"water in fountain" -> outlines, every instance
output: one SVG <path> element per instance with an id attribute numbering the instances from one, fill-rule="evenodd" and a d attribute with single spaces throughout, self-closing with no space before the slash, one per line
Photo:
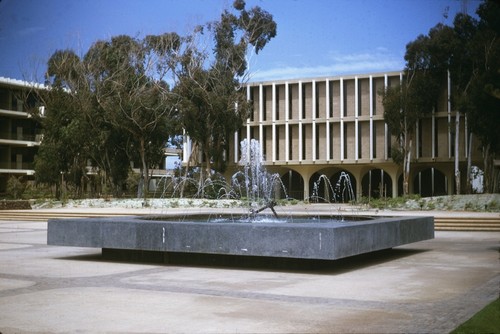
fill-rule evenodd
<path id="1" fill-rule="evenodd" d="M 166 198 L 179 198 L 183 197 L 204 198 L 217 199 L 215 200 L 229 199 L 241 201 L 242 204 L 247 207 L 249 218 L 254 218 L 259 213 L 267 209 L 269 209 L 276 218 L 277 214 L 274 208 L 276 201 L 283 192 L 287 198 L 286 189 L 278 173 L 268 173 L 264 166 L 259 142 L 254 139 L 249 141 L 245 139 L 240 143 L 241 157 L 239 164 L 243 167 L 241 170 L 232 175 L 229 183 L 224 177 L 219 174 L 215 174 L 204 180 L 199 180 L 191 170 L 191 175 L 187 176 L 180 176 L 182 175 L 163 177 L 160 181 L 156 191 L 160 193 L 155 195 L 155 197 Z M 196 171 L 196 167 L 192 170 Z"/>
<path id="2" fill-rule="evenodd" d="M 240 163 L 244 169 L 236 173 L 232 177 L 232 188 L 240 193 L 240 197 L 246 199 L 252 217 L 258 213 L 268 208 L 272 211 L 275 217 L 278 217 L 274 208 L 279 194 L 283 189 L 286 197 L 286 190 L 278 173 L 272 174 L 268 173 L 263 164 L 263 157 L 260 149 L 260 145 L 258 141 L 253 138 L 249 141 L 245 139 L 240 143 L 241 156 Z"/>

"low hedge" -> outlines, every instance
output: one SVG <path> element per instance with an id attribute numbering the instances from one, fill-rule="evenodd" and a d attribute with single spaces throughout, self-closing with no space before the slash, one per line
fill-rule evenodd
<path id="1" fill-rule="evenodd" d="M 0 210 L 28 210 L 32 209 L 29 201 L 25 200 L 0 200 Z"/>

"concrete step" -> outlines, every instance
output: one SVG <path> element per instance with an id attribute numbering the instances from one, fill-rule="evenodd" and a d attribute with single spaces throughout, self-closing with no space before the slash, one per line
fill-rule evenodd
<path id="1" fill-rule="evenodd" d="M 103 217 L 112 217 L 134 215 L 142 215 L 135 213 L 113 213 L 115 212 L 108 213 L 80 212 L 61 212 L 53 211 L 49 212 L 29 211 L 2 210 L 0 213 L 0 220 L 14 221 L 18 220 L 35 221 L 47 221 L 48 219 L 61 218 L 80 218 Z"/>
<path id="2" fill-rule="evenodd" d="M 63 212 L 55 210 L 51 211 L 25 210 L 0 210 L 0 221 L 45 221 L 56 218 L 74 218 L 111 217 L 137 215 L 146 215 L 146 213 L 129 212 L 125 211 L 119 212 L 91 212 L 85 211 Z M 482 217 L 478 216 L 460 217 L 435 217 L 435 230 L 440 231 L 500 231 L 500 215 L 497 217 Z"/>

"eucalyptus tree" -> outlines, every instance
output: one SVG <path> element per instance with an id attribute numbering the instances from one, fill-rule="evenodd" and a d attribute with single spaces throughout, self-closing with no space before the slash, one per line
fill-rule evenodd
<path id="1" fill-rule="evenodd" d="M 455 112 L 454 147 L 455 171 L 455 188 L 458 195 L 462 189 L 459 162 L 460 125 L 462 116 L 466 116 L 469 122 L 470 127 L 468 142 L 467 185 L 466 190 L 471 191 L 471 172 L 472 142 L 473 134 L 480 139 L 483 148 L 485 175 L 485 191 L 492 191 L 491 185 L 498 185 L 498 171 L 493 168 L 493 158 L 499 151 L 497 143 L 500 142 L 497 134 L 500 116 L 498 112 L 498 98 L 493 87 L 500 87 L 498 79 L 500 68 L 499 64 L 500 52 L 499 30 L 500 22 L 500 8 L 497 2 L 491 1 L 484 1 L 479 7 L 477 12 L 479 20 L 464 13 L 459 13 L 455 16 L 452 27 L 439 24 L 430 30 L 427 37 L 429 41 L 428 55 L 431 67 L 437 72 L 447 71 L 450 79 L 450 98 L 451 108 Z M 497 181 L 489 182 L 492 178 Z"/>
<path id="2" fill-rule="evenodd" d="M 430 65 L 430 59 L 428 51 L 430 45 L 428 37 L 421 35 L 414 41 L 407 45 L 405 57 L 406 63 L 403 78 L 399 85 L 388 87 L 381 93 L 383 99 L 384 111 L 384 119 L 388 126 L 392 134 L 396 139 L 396 147 L 393 147 L 391 154 L 394 162 L 402 166 L 403 174 L 403 191 L 404 195 L 409 194 L 409 179 L 411 167 L 413 144 L 415 137 L 415 132 L 416 126 L 419 120 L 432 112 L 438 98 L 440 82 L 438 81 L 439 76 Z"/>
<path id="3" fill-rule="evenodd" d="M 103 111 L 98 105 L 95 94 L 88 80 L 88 71 L 80 57 L 73 50 L 56 50 L 50 58 L 47 65 L 46 82 L 47 89 L 37 91 L 46 108 L 45 116 L 39 119 L 44 129 L 44 138 L 36 158 L 36 178 L 39 182 L 60 184 L 66 174 L 65 183 L 72 183 L 74 179 L 78 190 L 85 183 L 92 183 L 92 189 L 101 193 L 107 193 L 107 189 L 113 189 L 115 195 L 121 194 L 121 186 L 127 177 L 128 167 L 128 161 L 124 161 L 126 156 L 121 148 L 121 141 L 116 138 L 122 137 L 118 131 L 103 121 Z M 87 178 L 89 166 L 93 168 L 93 178 Z M 77 174 L 80 181 L 76 179 Z"/>
<path id="4" fill-rule="evenodd" d="M 193 152 L 190 157 L 195 157 L 194 151 L 200 150 L 206 176 L 209 177 L 214 171 L 223 172 L 226 167 L 224 155 L 228 148 L 228 137 L 242 126 L 244 120 L 248 115 L 250 105 L 246 98 L 245 92 L 242 86 L 248 75 L 248 57 L 261 51 L 276 34 L 276 25 L 271 14 L 256 6 L 247 11 L 245 1 L 238 0 L 233 3 L 234 13 L 225 9 L 219 20 L 196 28 L 193 34 L 187 37 L 184 51 L 180 57 L 179 66 L 176 71 L 177 79 L 175 90 L 183 99 L 179 117 L 182 126 L 193 142 Z M 205 44 L 202 40 L 207 36 L 211 39 Z M 212 48 L 212 55 L 208 50 L 209 44 Z M 200 182 L 205 177 L 201 173 Z"/>
<path id="5" fill-rule="evenodd" d="M 500 5 L 495 1 L 484 1 L 479 7 L 477 13 L 479 17 L 477 32 L 473 38 L 475 52 L 474 56 L 477 61 L 477 68 L 471 84 L 469 118 L 472 131 L 480 139 L 483 150 L 484 170 L 484 188 L 486 192 L 494 193 L 500 191 L 500 169 L 494 167 L 494 161 L 500 154 L 500 35 Z"/>
<path id="6" fill-rule="evenodd" d="M 103 120 L 113 128 L 118 129 L 125 135 L 129 154 L 133 157 L 135 153 L 140 161 L 141 185 L 138 190 L 138 195 L 146 196 L 146 188 L 150 180 L 149 169 L 160 160 L 176 108 L 177 99 L 166 82 L 167 75 L 172 67 L 172 63 L 180 46 L 181 39 L 176 33 L 157 36 L 147 36 L 141 40 L 123 35 L 114 37 L 107 41 L 99 41 L 93 44 L 85 56 L 83 61 L 88 71 L 88 81 L 95 95 L 98 106 L 102 109 Z"/>
<path id="7" fill-rule="evenodd" d="M 451 27 L 440 23 L 430 29 L 429 33 L 421 38 L 427 45 L 422 51 L 425 55 L 427 62 L 424 66 L 433 74 L 431 79 L 436 81 L 442 87 L 446 87 L 447 77 L 450 81 L 449 90 L 449 95 L 451 107 L 455 112 L 455 126 L 452 130 L 454 134 L 454 150 L 453 154 L 455 162 L 455 188 L 457 193 L 461 193 L 461 175 L 459 165 L 460 127 L 461 117 L 467 113 L 470 104 L 468 93 L 473 75 L 473 70 L 475 63 L 473 54 L 474 50 L 471 46 L 471 37 L 475 33 L 476 23 L 473 18 L 463 13 L 458 13 L 454 20 L 454 25 Z"/>
<path id="8" fill-rule="evenodd" d="M 85 171 L 92 133 L 84 115 L 81 111 L 82 105 L 77 103 L 82 96 L 76 97 L 75 93 L 81 78 L 80 65 L 80 58 L 71 50 L 59 50 L 52 55 L 48 62 L 46 83 L 47 89 L 36 90 L 47 111 L 45 117 L 41 117 L 36 112 L 33 116 L 38 117 L 44 130 L 44 136 L 39 150 L 35 160 L 35 176 L 37 181 L 54 185 L 58 188 L 63 182 L 75 186 L 77 193 L 81 191 L 86 175 Z"/>

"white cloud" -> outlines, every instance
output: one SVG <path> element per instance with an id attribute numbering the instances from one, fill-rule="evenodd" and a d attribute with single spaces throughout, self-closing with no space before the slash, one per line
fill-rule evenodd
<path id="1" fill-rule="evenodd" d="M 331 52 L 327 58 L 328 64 L 313 66 L 296 67 L 294 66 L 279 66 L 272 68 L 261 70 L 251 73 L 250 81 L 260 81 L 289 79 L 319 77 L 332 76 L 350 74 L 361 74 L 366 73 L 403 70 L 405 60 L 392 54 L 387 49 L 380 47 L 371 52 L 364 52 L 347 54 L 343 54 L 339 52 Z"/>
<path id="2" fill-rule="evenodd" d="M 27 27 L 17 31 L 17 34 L 21 36 L 26 36 L 35 34 L 44 30 L 45 30 L 45 27 L 39 26 L 34 26 L 32 27 Z"/>

